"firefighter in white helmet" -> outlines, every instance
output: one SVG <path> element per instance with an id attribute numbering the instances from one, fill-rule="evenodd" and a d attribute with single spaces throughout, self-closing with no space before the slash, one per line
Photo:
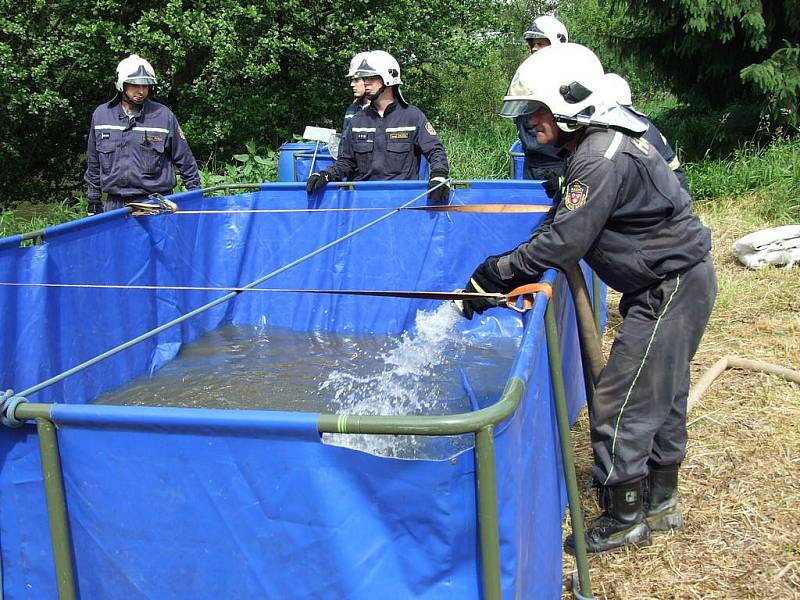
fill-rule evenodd
<path id="1" fill-rule="evenodd" d="M 86 183 L 90 214 L 120 208 L 131 202 L 142 202 L 152 193 L 169 194 L 176 185 L 176 165 L 188 190 L 199 188 L 200 180 L 197 165 L 176 117 L 169 109 L 151 98 L 157 80 L 152 64 L 134 53 L 118 63 L 115 79 L 116 95 L 112 100 L 97 107 L 93 114 L 87 144 L 87 167 L 84 177 Z M 108 194 L 103 202 L 102 193 Z"/>
<path id="2" fill-rule="evenodd" d="M 320 190 L 330 181 L 338 181 L 346 178 L 351 181 L 392 180 L 419 179 L 421 157 L 425 155 L 429 164 L 429 200 L 443 203 L 449 196 L 448 172 L 449 168 L 446 151 L 434 128 L 420 109 L 407 103 L 400 90 L 401 80 L 400 67 L 396 59 L 387 52 L 379 50 L 368 52 L 354 72 L 355 76 L 364 78 L 365 96 L 371 103 L 352 118 L 351 125 L 343 136 L 335 164 L 325 170 L 311 174 L 307 182 L 307 193 L 312 194 Z"/>
<path id="3" fill-rule="evenodd" d="M 556 180 L 563 173 L 563 156 L 559 155 L 559 150 L 551 145 L 542 145 L 536 140 L 536 136 L 524 116 L 515 120 L 522 151 L 524 151 L 523 178 L 528 179 Z M 565 26 L 555 17 L 548 15 L 536 17 L 523 35 L 523 39 L 527 44 L 532 54 L 543 48 L 568 42 L 568 35 Z"/>
<path id="4" fill-rule="evenodd" d="M 641 137 L 647 126 L 618 105 L 606 89 L 602 64 L 588 48 L 568 43 L 544 48 L 523 61 L 513 78 L 501 112 L 506 117 L 526 116 L 541 144 L 553 144 L 569 155 L 559 202 L 544 226 L 530 239 L 505 254 L 489 257 L 475 269 L 465 289 L 470 292 L 505 293 L 520 285 L 536 281 L 548 269 L 566 270 L 583 258 L 605 283 L 623 294 L 619 306 L 623 320 L 615 336 L 608 361 L 597 383 L 589 417 L 594 458 L 593 477 L 598 486 L 602 515 L 586 527 L 587 551 L 601 552 L 628 545 L 639 546 L 651 544 L 651 532 L 679 528 L 683 520 L 677 504 L 678 471 L 686 449 L 686 408 L 689 383 L 689 364 L 698 346 L 716 296 L 716 279 L 710 256 L 711 234 L 692 210 L 690 198 L 659 153 Z M 468 318 L 492 307 L 491 300 L 464 300 L 463 313 Z M 567 551 L 575 551 L 571 535 L 566 541 Z"/>
<path id="5" fill-rule="evenodd" d="M 353 95 L 353 100 L 348 106 L 345 113 L 342 131 L 343 136 L 349 127 L 352 119 L 355 115 L 366 107 L 369 103 L 365 93 L 365 89 L 363 77 L 356 75 L 356 71 L 369 52 L 360 52 L 351 59 L 347 75 Z"/>
<path id="6" fill-rule="evenodd" d="M 610 96 L 648 125 L 646 132 L 642 136 L 644 140 L 651 144 L 665 160 L 678 179 L 683 189 L 689 192 L 688 181 L 677 156 L 664 135 L 648 117 L 633 107 L 631 89 L 627 81 L 617 73 L 606 73 L 605 78 Z"/>

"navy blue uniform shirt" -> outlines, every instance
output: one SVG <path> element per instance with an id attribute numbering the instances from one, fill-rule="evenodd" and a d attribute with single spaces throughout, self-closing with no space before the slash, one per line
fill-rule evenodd
<path id="1" fill-rule="evenodd" d="M 98 200 L 102 192 L 124 197 L 135 197 L 156 193 L 169 194 L 176 184 L 175 164 L 179 170 L 187 189 L 199 188 L 200 180 L 196 162 L 175 116 L 166 106 L 152 100 L 145 101 L 138 115 L 129 119 L 118 97 L 99 106 L 93 112 L 87 147 L 87 167 L 84 177 L 87 187 L 87 195 L 90 200 Z"/>
<path id="2" fill-rule="evenodd" d="M 423 112 L 415 106 L 402 104 L 396 101 L 385 109 L 382 117 L 371 104 L 351 118 L 351 125 L 343 136 L 336 162 L 326 170 L 334 181 L 346 179 L 353 181 L 380 180 L 411 180 L 419 178 L 421 156 L 425 155 L 429 163 L 430 174 L 446 176 L 449 172 L 449 165 L 443 144 Z"/>

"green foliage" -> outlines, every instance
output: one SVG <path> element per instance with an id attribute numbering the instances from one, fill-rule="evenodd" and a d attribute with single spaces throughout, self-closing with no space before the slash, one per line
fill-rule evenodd
<path id="1" fill-rule="evenodd" d="M 652 96 L 647 100 L 636 104 L 637 108 L 646 114 L 664 134 L 683 162 L 694 162 L 709 158 L 719 158 L 728 156 L 743 144 L 768 143 L 774 133 L 775 128 L 766 114 L 760 112 L 760 107 L 751 103 L 733 103 L 722 108 L 715 108 L 697 99 L 691 104 L 679 102 L 674 96 L 662 96 L 657 98 Z"/>
<path id="2" fill-rule="evenodd" d="M 451 168 L 450 175 L 455 180 L 479 179 L 509 179 L 511 166 L 509 150 L 516 137 L 516 129 L 512 121 L 495 117 L 494 121 L 468 130 L 458 129 L 439 131 L 440 135 L 447 149 Z"/>
<path id="3" fill-rule="evenodd" d="M 48 205 L 24 205 L 15 210 L 8 210 L 0 211 L 0 238 L 20 234 L 41 230 L 48 227 L 88 216 L 88 207 L 85 199 L 78 202 L 70 200 L 64 200 Z"/>
<path id="4" fill-rule="evenodd" d="M 0 155 L 5 163 L 0 180 L 0 207 L 24 197 L 39 201 L 63 195 L 65 189 L 81 190 L 87 128 L 95 105 L 112 98 L 115 66 L 127 53 L 138 52 L 154 65 L 159 83 L 155 97 L 174 110 L 201 165 L 228 155 L 251 139 L 272 149 L 308 124 L 339 127 L 350 92 L 344 77 L 350 58 L 359 50 L 383 47 L 399 59 L 406 92 L 412 101 L 427 110 L 446 93 L 442 81 L 430 75 L 447 63 L 473 64 L 474 49 L 483 43 L 478 33 L 493 23 L 486 13 L 494 0 L 320 0 L 312 4 L 297 1 L 252 3 L 244 0 L 214 0 L 190 4 L 177 0 L 144 0 L 131 5 L 101 0 L 36 0 L 22 3 L 0 0 L 0 100 L 5 110 L 0 125 Z"/>
<path id="5" fill-rule="evenodd" d="M 696 203 L 720 198 L 740 197 L 750 193 L 757 194 L 760 200 L 756 205 L 755 216 L 770 222 L 781 223 L 795 223 L 800 221 L 800 139 L 789 140 L 779 139 L 765 149 L 746 144 L 729 158 L 721 160 L 707 160 L 686 167 L 687 174 L 693 199 Z"/>
<path id="6" fill-rule="evenodd" d="M 669 79 L 675 91 L 702 99 L 710 105 L 718 108 L 738 99 L 752 99 L 753 91 L 766 101 L 774 123 L 798 124 L 800 78 L 800 49 L 794 40 L 800 38 L 800 3 L 795 0 L 776 0 L 771 2 L 728 0 L 668 0 L 657 2 L 650 0 L 607 0 L 618 20 L 619 27 L 614 40 L 621 50 L 646 65 L 650 64 L 656 71 Z"/>
<path id="7" fill-rule="evenodd" d="M 259 183 L 277 180 L 278 166 L 278 153 L 270 148 L 264 148 L 259 151 L 256 142 L 252 140 L 245 144 L 246 153 L 233 155 L 234 163 L 223 164 L 219 166 L 215 165 L 210 169 L 200 170 L 201 188 L 209 188 L 217 185 L 247 183 Z"/>

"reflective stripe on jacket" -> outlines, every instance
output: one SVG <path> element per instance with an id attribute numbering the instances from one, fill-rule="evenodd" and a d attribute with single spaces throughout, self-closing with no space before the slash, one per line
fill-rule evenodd
<path id="1" fill-rule="evenodd" d="M 428 159 L 430 172 L 446 176 L 449 172 L 448 160 L 443 144 L 423 112 L 416 107 L 396 102 L 385 108 L 384 116 L 380 116 L 371 104 L 351 119 L 351 125 L 343 136 L 337 160 L 327 171 L 335 181 L 347 178 L 353 181 L 376 180 L 411 180 L 419 178 L 420 160 L 423 154 Z"/>

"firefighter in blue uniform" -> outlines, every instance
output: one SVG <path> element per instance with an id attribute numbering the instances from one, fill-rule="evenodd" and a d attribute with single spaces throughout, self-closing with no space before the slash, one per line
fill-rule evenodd
<path id="1" fill-rule="evenodd" d="M 633 113 L 648 126 L 642 137 L 655 148 L 658 153 L 663 157 L 680 182 L 682 188 L 689 193 L 688 181 L 675 152 L 669 144 L 665 136 L 647 116 L 633 108 L 631 90 L 627 80 L 615 73 L 607 73 L 604 78 L 610 94 L 621 106 Z"/>
<path id="2" fill-rule="evenodd" d="M 346 178 L 351 181 L 394 180 L 418 180 L 422 154 L 428 159 L 430 171 L 428 198 L 434 202 L 444 202 L 449 196 L 448 178 L 449 167 L 445 149 L 435 130 L 422 111 L 406 102 L 399 88 L 401 82 L 399 64 L 388 52 L 372 51 L 364 58 L 354 74 L 364 79 L 366 95 L 371 104 L 352 118 L 350 127 L 343 137 L 335 164 L 322 171 L 311 174 L 307 182 L 307 192 L 311 194 L 321 189 L 330 181 L 338 181 Z"/>
<path id="3" fill-rule="evenodd" d="M 176 117 L 166 106 L 149 99 L 157 79 L 150 63 L 134 53 L 120 62 L 116 71 L 116 95 L 112 100 L 97 107 L 92 116 L 87 149 L 87 167 L 84 177 L 86 183 L 90 214 L 116 209 L 133 202 L 142 202 L 152 193 L 169 194 L 176 184 L 175 166 L 177 166 L 186 188 L 191 190 L 199 187 L 200 181 L 197 165 Z M 105 202 L 101 201 L 101 192 L 108 193 Z"/>
<path id="4" fill-rule="evenodd" d="M 523 170 L 523 179 L 547 180 L 559 177 L 563 171 L 564 159 L 560 149 L 551 144 L 541 145 L 536 138 L 536 133 L 532 130 L 524 115 L 514 119 L 518 131 L 518 135 L 524 155 Z M 531 54 L 545 47 L 568 42 L 568 35 L 565 26 L 556 18 L 548 15 L 544 15 L 536 18 L 523 34 L 523 39 L 527 44 Z"/>
<path id="5" fill-rule="evenodd" d="M 597 383 L 590 419 L 592 445 L 595 458 L 593 477 L 598 486 L 602 515 L 586 527 L 586 543 L 589 552 L 601 552 L 627 545 L 650 545 L 652 531 L 680 528 L 683 519 L 677 503 L 678 470 L 686 452 L 686 415 L 690 362 L 700 342 L 716 296 L 716 278 L 709 254 L 712 236 L 692 210 L 690 198 L 664 160 L 641 136 L 647 126 L 615 102 L 604 85 L 603 67 L 591 50 L 576 44 L 563 44 L 538 51 L 519 66 L 500 113 L 510 118 L 526 114 L 541 143 L 554 143 L 568 152 L 564 186 L 551 222 L 514 250 L 488 258 L 473 272 L 465 291 L 506 293 L 521 284 L 537 280 L 547 268 L 563 269 L 583 258 L 609 286 L 621 292 L 620 312 L 624 320 L 615 337 L 606 366 Z M 469 318 L 493 306 L 482 299 L 464 302 L 464 314 Z M 571 535 L 566 541 L 567 551 L 575 551 Z"/>
<path id="6" fill-rule="evenodd" d="M 362 52 L 355 55 L 351 60 L 347 76 L 350 81 L 350 86 L 353 93 L 353 101 L 348 105 L 344 117 L 342 129 L 342 135 L 343 137 L 350 125 L 352 118 L 369 104 L 369 100 L 366 97 L 364 82 L 362 77 L 355 74 L 364 59 L 369 53 L 367 52 Z"/>

